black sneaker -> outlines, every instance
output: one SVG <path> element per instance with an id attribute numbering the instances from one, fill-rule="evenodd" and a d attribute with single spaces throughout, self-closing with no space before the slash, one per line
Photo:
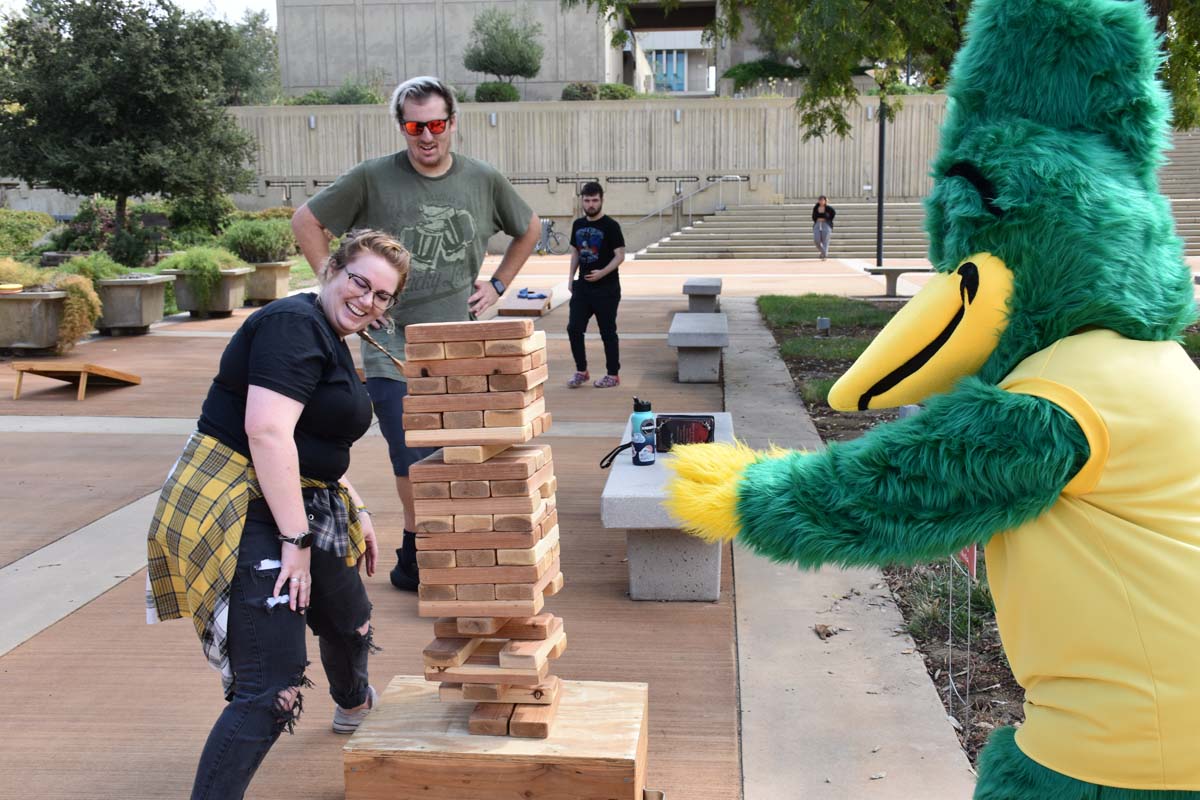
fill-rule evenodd
<path id="1" fill-rule="evenodd" d="M 419 585 L 419 568 L 415 560 L 408 561 L 402 548 L 396 548 L 398 563 L 390 572 L 390 581 L 397 590 L 416 592 Z"/>

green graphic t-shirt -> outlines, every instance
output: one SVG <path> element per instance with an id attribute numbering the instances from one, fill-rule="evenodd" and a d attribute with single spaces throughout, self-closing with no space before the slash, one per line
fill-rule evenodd
<path id="1" fill-rule="evenodd" d="M 473 293 L 490 236 L 500 231 L 515 237 L 524 233 L 533 213 L 506 179 L 489 164 L 454 153 L 451 170 L 433 179 L 415 172 L 405 150 L 394 154 L 361 162 L 307 202 L 319 222 L 337 237 L 354 228 L 371 228 L 387 232 L 400 240 L 411 253 L 411 275 L 398 303 L 389 313 L 397 328 L 390 336 L 385 330 L 372 331 L 372 336 L 396 356 L 403 358 L 405 326 L 413 323 L 463 321 L 469 318 L 467 298 Z M 366 376 L 401 380 L 405 379 L 381 353 L 364 344 L 362 350 Z"/>

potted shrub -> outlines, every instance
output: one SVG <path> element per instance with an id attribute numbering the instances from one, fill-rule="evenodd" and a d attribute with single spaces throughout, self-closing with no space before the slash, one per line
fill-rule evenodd
<path id="1" fill-rule="evenodd" d="M 227 317 L 244 303 L 246 278 L 254 270 L 242 262 L 232 253 L 221 248 L 209 247 L 197 247 L 175 254 L 160 262 L 160 273 L 175 277 L 174 289 L 176 303 L 180 311 L 188 311 L 195 317 Z"/>
<path id="2" fill-rule="evenodd" d="M 102 334 L 126 333 L 143 334 L 149 332 L 149 326 L 163 318 L 166 287 L 174 280 L 172 276 L 133 271 L 117 263 L 105 253 L 95 253 L 69 261 L 61 268 L 62 272 L 83 275 L 92 281 L 102 305 L 102 313 L 95 325 Z"/>
<path id="3" fill-rule="evenodd" d="M 234 222 L 225 232 L 221 240 L 222 246 L 255 268 L 254 273 L 247 277 L 246 302 L 260 304 L 286 296 L 288 291 L 291 263 L 290 259 L 296 244 L 289 220 L 276 218 L 257 220 L 253 219 Z"/>
<path id="4" fill-rule="evenodd" d="M 0 295 L 0 348 L 43 350 L 54 348 L 60 355 L 70 350 L 78 340 L 90 332 L 101 312 L 101 303 L 89 279 L 84 276 L 56 271 L 43 271 L 9 259 L 0 259 L 0 284 L 7 288 Z"/>

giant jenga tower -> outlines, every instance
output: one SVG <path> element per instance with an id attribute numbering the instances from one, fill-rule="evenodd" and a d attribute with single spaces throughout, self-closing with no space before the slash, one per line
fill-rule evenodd
<path id="1" fill-rule="evenodd" d="M 544 333 L 534 331 L 531 319 L 408 325 L 405 372 L 408 383 L 404 421 L 408 446 L 443 448 L 409 469 L 416 506 L 417 557 L 420 568 L 419 615 L 436 618 L 433 641 L 424 651 L 425 679 L 439 683 L 441 701 L 476 701 L 468 726 L 471 733 L 533 738 L 548 737 L 560 698 L 560 680 L 549 673 L 549 663 L 566 649 L 563 620 L 543 611 L 544 599 L 562 589 L 553 462 L 549 446 L 528 443 L 552 424 L 541 392 L 548 375 Z"/>

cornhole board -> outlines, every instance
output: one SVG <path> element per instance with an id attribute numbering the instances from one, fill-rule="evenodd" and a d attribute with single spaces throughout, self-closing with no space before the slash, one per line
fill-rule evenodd
<path id="1" fill-rule="evenodd" d="M 18 372 L 13 395 L 14 400 L 19 399 L 24 375 L 28 373 L 51 378 L 77 385 L 77 400 L 82 401 L 85 397 L 87 387 L 90 383 L 94 385 L 140 385 L 141 378 L 133 374 L 85 362 L 14 362 L 11 367 Z"/>
<path id="2" fill-rule="evenodd" d="M 552 290 L 534 290 L 547 295 L 545 298 L 535 299 L 522 299 L 515 293 L 505 296 L 498 309 L 498 316 L 524 316 L 539 317 L 551 311 Z"/>
<path id="3" fill-rule="evenodd" d="M 369 715 L 343 750 L 346 800 L 389 800 L 420 797 L 424 800 L 509 800 L 520 797 L 549 798 L 556 800 L 643 800 L 648 752 L 648 685 L 640 683 L 562 681 L 558 712 L 548 738 L 532 739 L 470 734 L 468 728 L 474 702 L 440 702 L 438 685 L 418 676 L 396 676 L 384 692 L 378 710 Z"/>

